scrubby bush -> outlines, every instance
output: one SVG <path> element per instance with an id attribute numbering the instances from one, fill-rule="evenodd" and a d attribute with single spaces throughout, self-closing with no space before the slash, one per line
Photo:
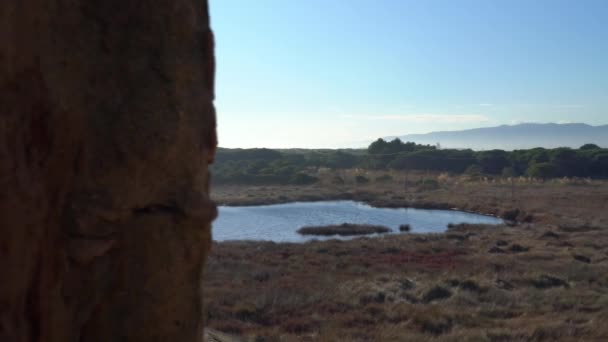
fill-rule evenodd
<path id="1" fill-rule="evenodd" d="M 425 303 L 429 303 L 434 301 L 446 299 L 452 296 L 452 292 L 448 289 L 440 286 L 435 286 L 429 290 L 423 295 L 422 300 Z"/>
<path id="2" fill-rule="evenodd" d="M 553 177 L 555 174 L 555 166 L 551 163 L 546 162 L 542 163 L 533 164 L 528 168 L 527 173 L 530 177 L 545 179 Z"/>
<path id="3" fill-rule="evenodd" d="M 433 179 L 424 179 L 418 182 L 417 181 L 418 189 L 424 191 L 435 190 L 439 188 L 439 184 L 437 180 Z"/>
<path id="4" fill-rule="evenodd" d="M 399 231 L 404 232 L 409 232 L 411 229 L 411 225 L 409 224 L 403 224 L 399 226 Z"/>
<path id="5" fill-rule="evenodd" d="M 289 182 L 290 184 L 299 185 L 307 185 L 315 183 L 318 181 L 318 178 L 304 173 L 297 173 L 291 178 Z"/>
<path id="6" fill-rule="evenodd" d="M 377 182 L 383 183 L 384 182 L 389 182 L 393 180 L 393 177 L 387 174 L 383 174 L 383 175 L 376 177 L 375 180 Z"/>
<path id="7" fill-rule="evenodd" d="M 365 184 L 369 183 L 369 178 L 366 177 L 362 175 L 358 175 L 356 176 L 355 177 L 355 182 L 359 184 Z"/>
<path id="8" fill-rule="evenodd" d="M 390 142 L 378 139 L 365 150 L 305 150 L 301 149 L 285 150 L 257 149 L 218 149 L 214 164 L 211 168 L 213 174 L 212 181 L 217 184 L 286 184 L 303 182 L 309 184 L 313 180 L 296 174 L 301 173 L 311 174 L 312 170 L 325 169 L 333 170 L 360 167 L 370 169 L 380 169 L 437 171 L 453 174 L 466 174 L 472 179 L 478 179 L 482 174 L 515 177 L 527 175 L 531 177 L 546 179 L 557 177 L 582 177 L 604 178 L 608 177 L 608 149 L 592 144 L 586 144 L 577 149 L 565 148 L 546 149 L 542 148 L 510 151 L 497 150 L 485 151 L 446 149 L 439 149 L 435 146 L 417 144 L 396 139 Z M 387 182 L 391 180 L 390 175 L 385 174 L 373 179 L 377 182 Z M 354 180 L 359 184 L 369 183 L 367 177 L 361 176 Z M 334 178 L 333 184 L 341 184 L 338 179 Z"/>
<path id="9" fill-rule="evenodd" d="M 502 216 L 503 219 L 510 221 L 517 221 L 519 214 L 520 216 L 520 212 L 519 208 L 515 208 L 515 209 L 504 210 L 501 216 Z"/>
<path id="10" fill-rule="evenodd" d="M 337 175 L 332 178 L 331 183 L 337 185 L 343 185 L 345 182 L 343 178 Z"/>
<path id="11" fill-rule="evenodd" d="M 481 176 L 482 172 L 481 167 L 478 165 L 470 165 L 465 171 L 465 175 L 466 175 L 472 178 L 478 178 Z"/>

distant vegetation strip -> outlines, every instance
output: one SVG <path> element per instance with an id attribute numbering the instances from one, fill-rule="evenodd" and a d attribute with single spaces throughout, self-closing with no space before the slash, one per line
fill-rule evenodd
<path id="1" fill-rule="evenodd" d="M 354 150 L 316 150 L 294 149 L 277 150 L 261 148 L 257 149 L 219 149 L 212 170 L 214 174 L 213 181 L 219 184 L 286 184 L 305 185 L 317 182 L 316 172 L 323 168 L 333 170 L 357 168 L 367 170 L 418 170 L 447 172 L 455 174 L 484 175 L 497 175 L 510 177 L 525 176 L 544 179 L 562 177 L 608 178 L 608 149 L 592 144 L 586 144 L 577 149 L 565 148 L 546 149 L 539 148 L 509 151 L 499 150 L 477 151 L 469 149 L 442 149 L 438 146 L 417 144 L 396 139 L 389 142 L 379 138 L 366 149 Z M 358 183 L 370 182 L 367 178 L 361 176 L 354 180 Z M 338 184 L 345 181 L 337 176 L 331 182 Z"/>
<path id="2" fill-rule="evenodd" d="M 347 223 L 344 223 L 340 225 L 314 226 L 303 227 L 296 231 L 302 235 L 308 235 L 331 236 L 336 235 L 345 236 L 349 236 L 373 234 L 379 234 L 391 232 L 391 229 L 387 227 L 378 225 L 351 224 Z"/>

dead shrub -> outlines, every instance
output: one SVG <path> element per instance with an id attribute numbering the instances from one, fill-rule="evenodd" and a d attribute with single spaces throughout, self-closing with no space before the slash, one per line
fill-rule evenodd
<path id="1" fill-rule="evenodd" d="M 539 289 L 546 289 L 554 287 L 559 287 L 570 288 L 569 284 L 565 281 L 559 278 L 552 276 L 546 275 L 542 275 L 536 279 L 531 280 L 531 284 L 535 287 Z"/>
<path id="2" fill-rule="evenodd" d="M 422 300 L 423 302 L 428 303 L 438 300 L 441 300 L 446 299 L 452 296 L 452 292 L 449 290 L 443 287 L 439 286 L 435 286 L 428 291 L 423 295 Z"/>

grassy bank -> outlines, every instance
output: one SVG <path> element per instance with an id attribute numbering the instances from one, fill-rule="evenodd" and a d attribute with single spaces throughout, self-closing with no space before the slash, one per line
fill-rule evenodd
<path id="1" fill-rule="evenodd" d="M 582 224 L 608 224 L 608 181 L 577 179 L 560 179 L 545 181 L 523 178 L 480 178 L 472 179 L 466 176 L 453 176 L 443 173 L 434 173 L 366 172 L 355 170 L 340 171 L 339 176 L 347 181 L 343 185 L 332 184 L 333 173 L 323 174 L 318 184 L 303 186 L 234 186 L 226 185 L 213 187 L 212 196 L 219 204 L 230 205 L 253 205 L 283 203 L 298 201 L 343 200 L 352 200 L 365 202 L 378 207 L 411 207 L 423 209 L 456 209 L 501 217 L 506 219 L 542 223 L 569 224 L 577 225 Z M 391 181 L 373 181 L 367 184 L 358 184 L 352 179 L 361 173 L 370 179 L 377 179 L 389 174 Z"/>
<path id="2" fill-rule="evenodd" d="M 351 184 L 332 187 L 319 185 L 303 187 L 224 187 L 215 189 L 215 200 L 230 204 L 276 203 L 296 200 L 355 199 L 381 206 L 419 206 L 456 207 L 476 212 L 515 217 L 522 223 L 513 227 L 458 225 L 441 234 L 406 234 L 341 241 L 335 240 L 297 244 L 238 242 L 214 243 L 205 278 L 207 324 L 215 329 L 241 336 L 253 341 L 417 341 L 430 340 L 453 341 L 602 341 L 608 339 L 608 235 L 608 184 L 601 182 L 521 182 L 515 185 L 506 181 L 462 181 L 458 178 L 439 181 L 435 189 L 411 188 L 405 192 L 400 182 L 355 186 Z"/>

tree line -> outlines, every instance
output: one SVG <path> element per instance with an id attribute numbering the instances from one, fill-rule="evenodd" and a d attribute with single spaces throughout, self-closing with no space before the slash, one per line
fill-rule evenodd
<path id="1" fill-rule="evenodd" d="M 457 174 L 461 173 L 513 176 L 527 176 L 545 179 L 559 177 L 577 177 L 608 178 L 608 149 L 592 144 L 586 144 L 577 149 L 565 148 L 546 149 L 542 148 L 509 151 L 499 150 L 477 151 L 466 149 L 445 149 L 432 145 L 422 145 L 397 139 L 390 141 L 379 139 L 369 145 L 368 149 L 354 150 L 278 150 L 260 148 L 256 149 L 228 149 L 220 148 L 217 153 L 215 164 L 212 168 L 215 183 L 266 184 L 309 184 L 317 181 L 312 172 L 320 168 L 337 169 L 348 169 L 355 168 L 379 170 L 423 170 L 447 172 Z"/>

